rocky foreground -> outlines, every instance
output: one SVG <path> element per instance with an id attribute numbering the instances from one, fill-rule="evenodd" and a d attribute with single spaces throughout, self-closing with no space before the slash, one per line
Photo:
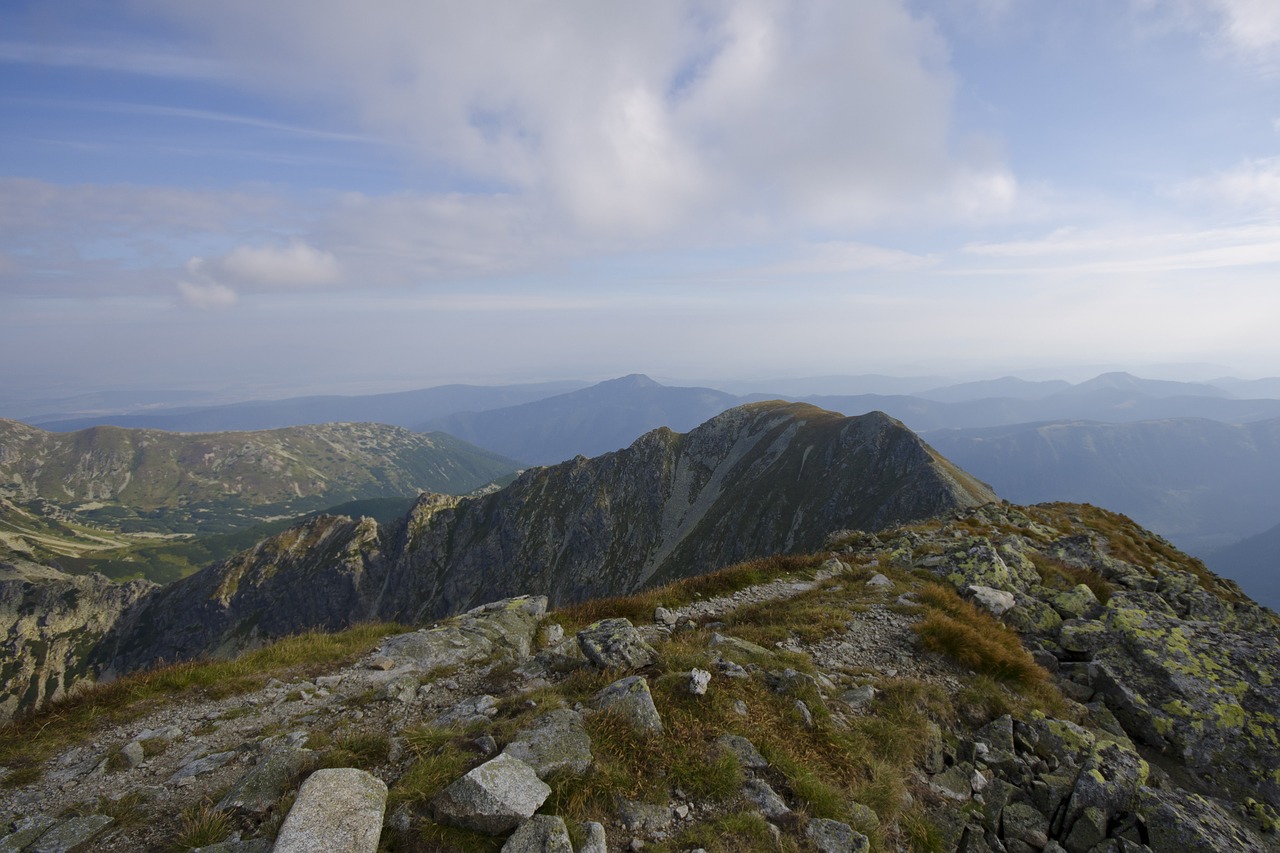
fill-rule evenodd
<path id="1" fill-rule="evenodd" d="M 995 504 L 876 534 L 840 532 L 814 557 L 760 561 L 634 596 L 548 611 L 543 597 L 507 598 L 429 628 L 387 637 L 364 656 L 324 671 L 272 670 L 235 696 L 186 691 L 154 705 L 104 704 L 74 737 L 60 728 L 85 715 L 66 705 L 0 731 L 0 761 L 7 765 L 0 812 L 11 831 L 0 850 L 293 850 L 748 850 L 1179 851 L 1280 850 L 1280 695 L 1277 617 L 1160 540 L 1124 519 L 1087 506 L 1053 505 L 1023 509 Z"/>

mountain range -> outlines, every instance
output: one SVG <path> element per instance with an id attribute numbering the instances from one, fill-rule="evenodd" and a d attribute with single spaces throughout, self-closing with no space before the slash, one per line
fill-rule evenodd
<path id="1" fill-rule="evenodd" d="M 363 620 L 380 619 L 411 623 L 455 613 L 506 595 L 536 593 L 560 604 L 622 594 L 752 557 L 818 548 L 831 532 L 849 528 L 876 529 L 998 499 L 990 490 L 943 459 L 901 424 L 877 412 L 852 419 L 801 404 L 765 403 L 736 408 L 683 435 L 664 428 L 650 432 L 622 451 L 526 471 L 504 489 L 465 499 L 427 493 L 400 522 L 383 527 L 370 518 L 320 517 L 268 538 L 251 549 L 165 587 L 153 587 L 113 615 L 111 631 L 101 631 L 90 587 L 77 591 L 72 608 L 99 627 L 89 632 L 70 614 L 57 621 L 56 638 L 33 626 L 14 639 L 7 654 L 26 668 L 5 689 L 42 698 L 70 689 L 69 673 L 129 671 L 161 659 L 172 661 L 232 652 L 307 629 L 337 630 Z M 61 638 L 64 656 L 43 655 L 38 666 L 24 649 L 40 643 L 45 650 Z M 18 601 L 33 594 L 29 585 L 8 591 L 11 616 L 25 611 Z"/>

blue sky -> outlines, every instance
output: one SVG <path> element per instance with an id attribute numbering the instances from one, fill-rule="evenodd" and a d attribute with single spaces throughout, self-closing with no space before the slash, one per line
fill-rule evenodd
<path id="1" fill-rule="evenodd" d="M 1184 362 L 1252 378 L 1280 371 L 1280 5 L 1268 0 L 1004 0 L 454 4 L 420 0 L 179 3 L 10 0 L 0 7 L 0 358 L 0 398 L 78 393 L 102 387 L 199 388 L 246 396 L 646 373 L 668 377 L 762 377 L 871 373 L 974 375 L 1119 367 L 1152 374 Z"/>

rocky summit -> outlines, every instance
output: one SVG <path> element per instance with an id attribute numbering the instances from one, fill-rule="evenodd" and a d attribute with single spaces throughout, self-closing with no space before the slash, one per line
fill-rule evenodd
<path id="1" fill-rule="evenodd" d="M 626 596 L 550 607 L 546 596 L 507 597 L 414 630 L 360 629 L 281 640 L 236 661 L 173 666 L 130 676 L 9 724 L 0 736 L 2 850 L 170 850 L 677 851 L 974 851 L 1123 853 L 1280 850 L 1279 620 L 1198 563 L 1126 519 L 1087 505 L 1053 504 L 1022 508 L 992 502 L 877 531 L 835 530 L 811 553 L 758 559 Z"/>

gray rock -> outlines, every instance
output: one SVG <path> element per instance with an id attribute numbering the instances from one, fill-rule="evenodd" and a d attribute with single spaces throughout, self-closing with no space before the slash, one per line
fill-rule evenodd
<path id="1" fill-rule="evenodd" d="M 144 748 L 139 741 L 133 740 L 122 747 L 120 752 L 127 762 L 130 768 L 136 767 L 144 761 L 146 757 Z"/>
<path id="2" fill-rule="evenodd" d="M 551 647 L 563 641 L 565 636 L 564 627 L 556 623 L 551 623 L 542 627 L 539 637 L 543 647 Z"/>
<path id="3" fill-rule="evenodd" d="M 272 853 L 311 853 L 322 850 L 332 853 L 373 853 L 378 849 L 387 797 L 387 787 L 381 780 L 364 771 L 353 768 L 321 769 L 309 776 L 300 789 L 297 798 L 285 819 L 276 838 Z"/>
<path id="4" fill-rule="evenodd" d="M 522 596 L 493 602 L 474 609 L 432 628 L 395 636 L 384 641 L 381 650 L 382 656 L 396 665 L 407 665 L 424 672 L 441 667 L 454 666 L 496 658 L 523 660 L 530 655 L 534 635 L 546 610 L 546 596 Z"/>
<path id="5" fill-rule="evenodd" d="M 1048 841 L 1049 820 L 1031 805 L 1024 803 L 1014 803 L 1005 807 L 1002 814 L 1003 836 L 1007 841 L 1014 840 L 1024 842 L 1039 851 Z"/>
<path id="6" fill-rule="evenodd" d="M 866 582 L 866 586 L 873 589 L 888 589 L 893 587 L 893 581 L 886 576 L 880 573 L 876 573 L 871 579 Z"/>
<path id="7" fill-rule="evenodd" d="M 813 729 L 815 725 L 814 717 L 807 704 L 803 700 L 798 700 L 794 703 L 793 710 L 799 718 L 802 725 L 807 729 Z"/>
<path id="8" fill-rule="evenodd" d="M 454 781 L 431 801 L 431 810 L 438 821 L 492 835 L 497 835 L 509 831 L 533 815 L 550 794 L 551 790 L 526 763 L 506 754 L 501 754 Z"/>
<path id="9" fill-rule="evenodd" d="M 759 752 L 752 742 L 744 737 L 725 733 L 716 739 L 715 744 L 719 747 L 733 754 L 741 766 L 748 769 L 764 769 L 768 767 L 768 762 Z"/>
<path id="10" fill-rule="evenodd" d="M 1139 787 L 1145 783 L 1149 770 L 1148 764 L 1134 752 L 1111 741 L 1094 747 L 1075 782 L 1066 823 L 1071 824 L 1090 806 L 1097 807 L 1109 818 L 1120 812 L 1133 811 Z"/>
<path id="11" fill-rule="evenodd" d="M 1070 590 L 1056 594 L 1050 600 L 1050 605 L 1065 619 L 1073 619 L 1082 618 L 1098 610 L 1099 602 L 1094 592 L 1087 585 L 1081 584 Z"/>
<path id="12" fill-rule="evenodd" d="M 873 700 L 877 692 L 874 686 L 868 684 L 858 686 L 845 691 L 840 696 L 840 700 L 851 707 L 856 708 L 861 708 L 865 706 Z"/>
<path id="13" fill-rule="evenodd" d="M 607 840 L 605 830 L 602 824 L 594 821 L 589 821 L 582 824 L 584 840 L 576 853 L 607 853 Z"/>
<path id="14" fill-rule="evenodd" d="M 226 751 L 205 756 L 187 763 L 172 775 L 169 781 L 173 782 L 205 774 L 220 768 L 236 756 L 235 751 Z"/>
<path id="15" fill-rule="evenodd" d="M 421 684 L 418 676 L 413 674 L 404 674 L 391 679 L 383 688 L 380 695 L 382 699 L 403 704 L 409 704 L 417 697 L 419 688 Z"/>
<path id="16" fill-rule="evenodd" d="M 657 661 L 657 653 L 642 637 L 629 620 L 620 618 L 599 621 L 578 632 L 577 637 L 582 652 L 591 663 L 601 668 L 628 671 L 651 665 Z"/>
<path id="17" fill-rule="evenodd" d="M 664 607 L 659 606 L 655 609 L 654 620 L 655 623 L 668 627 L 674 627 L 677 623 L 677 618 L 676 614 Z"/>
<path id="18" fill-rule="evenodd" d="M 652 698 L 647 681 L 642 676 L 630 676 L 610 684 L 595 695 L 591 704 L 598 710 L 607 710 L 619 714 L 637 729 L 659 733 L 663 730 L 662 722 Z"/>
<path id="19" fill-rule="evenodd" d="M 497 701 L 495 697 L 487 694 L 466 698 L 436 717 L 433 724 L 438 727 L 445 727 L 457 724 L 465 725 L 478 721 L 486 721 L 497 713 Z"/>
<path id="20" fill-rule="evenodd" d="M 33 843 L 25 849 L 28 853 L 65 853 L 88 842 L 113 823 L 113 819 L 107 815 L 96 814 L 79 817 L 74 817 L 60 822 L 48 829 Z"/>
<path id="21" fill-rule="evenodd" d="M 650 834 L 664 832 L 669 829 L 673 821 L 670 809 L 665 806 L 622 798 L 618 803 L 618 817 L 624 828 L 631 832 Z"/>
<path id="22" fill-rule="evenodd" d="M 503 845 L 500 853 L 574 853 L 568 830 L 563 819 L 558 816 L 536 814 L 519 826 Z"/>
<path id="23" fill-rule="evenodd" d="M 225 811 L 236 811 L 250 815 L 259 816 L 267 814 L 300 776 L 315 766 L 316 756 L 313 751 L 285 745 L 273 750 L 261 758 L 256 765 L 238 780 L 217 804 L 217 809 Z"/>
<path id="24" fill-rule="evenodd" d="M 974 740 L 985 742 L 993 749 L 1008 753 L 1014 752 L 1013 726 L 1012 716 L 1006 714 L 982 727 L 974 736 Z"/>
<path id="25" fill-rule="evenodd" d="M 711 678 L 711 672 L 704 670 L 695 668 L 690 671 L 688 686 L 688 690 L 691 695 L 700 696 L 706 694 Z"/>
<path id="26" fill-rule="evenodd" d="M 777 819 L 787 814 L 791 811 L 784 800 L 765 781 L 758 779 L 749 779 L 742 788 L 744 797 L 756 807 L 762 815 L 768 819 Z"/>
<path id="27" fill-rule="evenodd" d="M 1091 806 L 1086 808 L 1071 828 L 1064 841 L 1065 848 L 1070 853 L 1085 853 L 1105 840 L 1107 831 L 1107 815 L 1099 808 Z"/>
<path id="28" fill-rule="evenodd" d="M 0 838 L 0 853 L 17 853 L 27 848 L 30 844 L 58 822 L 55 818 L 44 815 L 31 815 L 15 822 L 10 833 Z"/>
<path id="29" fill-rule="evenodd" d="M 514 739 L 502 751 L 528 764 L 542 780 L 559 769 L 578 774 L 584 773 L 590 766 L 592 761 L 591 743 L 579 713 L 568 709 L 557 709 L 538 717 L 531 726 L 518 732 Z"/>
<path id="30" fill-rule="evenodd" d="M 754 643 L 729 635 L 714 632 L 708 642 L 708 647 L 716 650 L 722 654 L 737 659 L 737 662 L 757 662 L 774 659 L 772 653 L 767 649 Z"/>
<path id="31" fill-rule="evenodd" d="M 864 835 L 855 831 L 847 824 L 828 819 L 810 819 L 805 826 L 805 834 L 819 853 L 860 853 L 869 849 L 869 839 Z"/>
<path id="32" fill-rule="evenodd" d="M 1180 853 L 1215 853 L 1219 851 L 1250 850 L 1274 850 L 1278 847 L 1274 834 L 1269 834 L 1265 840 L 1251 828 L 1242 825 L 1226 808 L 1202 796 L 1181 791 L 1142 787 L 1139 792 L 1138 813 L 1144 819 L 1151 849 L 1158 851 L 1171 850 Z"/>
<path id="33" fill-rule="evenodd" d="M 1010 592 L 986 586 L 970 584 L 966 587 L 966 591 L 972 598 L 975 603 L 995 616 L 1000 616 L 1012 609 L 1017 603 L 1014 595 Z"/>

